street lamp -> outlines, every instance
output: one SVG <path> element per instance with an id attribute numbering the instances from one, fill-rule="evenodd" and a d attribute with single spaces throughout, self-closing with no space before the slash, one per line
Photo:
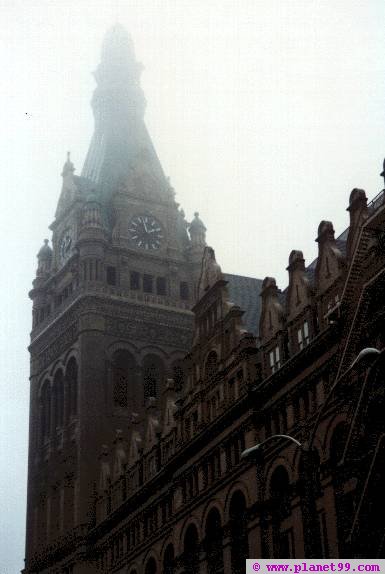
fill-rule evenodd
<path id="1" fill-rule="evenodd" d="M 312 516 L 314 516 L 311 511 L 312 502 L 311 497 L 312 492 L 308 492 L 312 484 L 310 474 L 308 474 L 310 466 L 308 462 L 309 459 L 306 447 L 295 438 L 286 434 L 276 434 L 268 437 L 261 442 L 243 451 L 240 457 L 245 460 L 250 459 L 254 459 L 256 463 L 257 477 L 257 487 L 260 503 L 260 520 L 262 544 L 262 555 L 268 557 L 269 539 L 267 529 L 268 521 L 265 508 L 265 483 L 263 475 L 263 447 L 270 442 L 277 439 L 285 440 L 292 443 L 296 448 L 300 448 L 303 452 L 305 471 L 305 506 L 304 513 L 306 525 L 306 532 L 314 532 Z M 314 548 L 314 538 L 312 537 L 312 541 L 308 543 L 309 549 L 308 557 L 316 558 L 318 554 Z"/>
<path id="2" fill-rule="evenodd" d="M 299 447 L 302 448 L 303 445 L 296 439 L 289 435 L 281 434 L 276 434 L 268 437 L 260 443 L 256 444 L 256 445 L 245 450 L 241 454 L 241 458 L 246 459 L 256 455 L 259 450 L 267 443 L 276 438 L 281 438 L 289 440 Z"/>
<path id="3" fill-rule="evenodd" d="M 303 510 L 304 518 L 304 529 L 308 539 L 306 544 L 308 557 L 317 558 L 321 552 L 321 545 L 320 534 L 316 535 L 319 530 L 318 516 L 316 507 L 314 485 L 315 487 L 315 473 L 313 451 L 313 445 L 315 437 L 321 418 L 336 388 L 344 377 L 359 363 L 365 359 L 370 358 L 374 358 L 375 363 L 378 357 L 382 352 L 375 348 L 370 347 L 362 349 L 348 369 L 341 376 L 337 376 L 324 402 L 319 410 L 309 439 L 306 443 L 302 443 L 290 435 L 280 434 L 271 435 L 261 442 L 245 450 L 241 454 L 241 459 L 247 460 L 261 455 L 263 447 L 272 440 L 281 439 L 292 442 L 296 447 L 301 449 L 303 454 L 304 474 L 305 481 L 304 484 L 304 506 Z M 260 460 L 257 466 L 257 476 L 258 488 L 262 504 L 263 504 L 265 489 Z M 357 416 L 359 410 L 369 374 L 368 373 L 362 386 L 358 403 L 352 420 L 353 426 Z M 352 427 L 351 427 L 343 455 L 342 460 L 344 459 L 351 436 L 352 432 Z M 263 512 L 261 519 L 264 523 L 266 519 Z M 263 538 L 267 537 L 262 526 L 262 532 Z M 266 548 L 267 543 L 265 538 L 264 544 Z M 372 364 L 369 373 L 373 367 Z"/>
<path id="4" fill-rule="evenodd" d="M 304 476 L 304 497 L 303 502 L 304 530 L 306 545 L 306 555 L 310 558 L 315 558 L 319 557 L 321 549 L 320 544 L 320 537 L 316 535 L 318 527 L 318 518 L 315 505 L 314 486 L 314 467 L 312 453 L 305 444 L 303 444 L 293 437 L 285 434 L 276 434 L 268 437 L 260 443 L 242 452 L 241 459 L 249 459 L 254 457 L 261 456 L 263 448 L 266 444 L 273 440 L 280 439 L 288 441 L 295 445 L 296 448 L 300 448 L 303 454 Z M 257 475 L 258 489 L 260 494 L 262 506 L 265 492 L 265 488 L 262 471 L 262 460 L 259 460 L 259 464 L 257 464 Z M 264 549 L 268 547 L 268 543 L 264 526 L 268 523 L 264 512 L 262 512 L 261 520 L 262 524 L 262 537 Z"/>
<path id="5" fill-rule="evenodd" d="M 307 450 L 311 450 L 312 448 L 316 433 L 322 416 L 328 404 L 341 380 L 359 363 L 365 359 L 370 357 L 375 359 L 382 353 L 378 349 L 370 347 L 362 349 L 348 369 L 341 375 L 336 378 L 326 398 L 318 412 L 307 446 Z M 363 386 L 365 386 L 365 382 Z"/>

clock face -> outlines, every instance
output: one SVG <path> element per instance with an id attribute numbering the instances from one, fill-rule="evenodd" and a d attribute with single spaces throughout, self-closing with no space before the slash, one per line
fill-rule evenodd
<path id="1" fill-rule="evenodd" d="M 160 248 L 163 237 L 163 233 L 161 225 L 152 215 L 139 215 L 132 218 L 129 224 L 129 230 L 131 239 L 137 247 L 148 250 L 155 250 Z"/>
<path id="2" fill-rule="evenodd" d="M 63 234 L 61 239 L 59 243 L 59 253 L 61 262 L 65 262 L 69 257 L 71 253 L 72 241 L 71 229 L 67 229 Z"/>

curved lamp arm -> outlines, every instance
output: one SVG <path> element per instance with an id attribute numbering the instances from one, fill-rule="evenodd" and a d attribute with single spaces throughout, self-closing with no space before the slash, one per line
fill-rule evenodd
<path id="1" fill-rule="evenodd" d="M 255 454 L 267 443 L 274 439 L 279 438 L 285 439 L 290 441 L 296 445 L 297 447 L 302 448 L 303 446 L 298 440 L 294 438 L 289 435 L 281 434 L 276 434 L 271 436 L 270 436 L 260 443 L 256 444 L 256 445 L 245 450 L 241 454 L 241 459 L 246 459 Z"/>
<path id="2" fill-rule="evenodd" d="M 332 396 L 336 388 L 342 379 L 360 362 L 364 359 L 368 357 L 376 357 L 382 352 L 375 348 L 369 347 L 360 351 L 360 352 L 346 371 L 341 376 L 337 377 L 332 386 L 324 402 L 318 412 L 318 414 L 311 433 L 310 438 L 307 444 L 307 450 L 311 450 L 315 437 L 316 432 L 322 415 Z"/>

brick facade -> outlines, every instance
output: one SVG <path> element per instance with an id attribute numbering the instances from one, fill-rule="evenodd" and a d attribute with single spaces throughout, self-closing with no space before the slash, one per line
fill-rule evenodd
<path id="1" fill-rule="evenodd" d="M 81 574 L 94 572 L 135 574 L 242 573 L 245 557 L 384 557 L 384 497 L 380 490 L 384 475 L 384 370 L 385 192 L 368 204 L 363 190 L 352 190 L 349 201 L 350 227 L 336 239 L 331 221 L 320 222 L 317 237 L 319 257 L 307 267 L 301 251 L 291 251 L 288 268 L 289 286 L 282 292 L 270 276 L 261 281 L 222 274 L 213 250 L 205 245 L 205 227 L 198 215 L 188 224 L 162 171 L 143 123 L 144 102 L 137 81 L 139 69 L 124 31 L 118 28 L 107 38 L 96 78 L 98 85 L 94 95 L 95 132 L 82 177 L 76 177 L 69 157 L 64 167 L 62 191 L 52 229 L 52 250 L 46 241 L 38 255 L 38 269 L 30 295 L 32 299 L 30 434 L 26 558 L 25 573 Z M 134 83 L 135 89 L 119 91 L 119 78 Z M 241 458 L 242 451 L 262 444 L 250 457 Z M 122 93 L 130 105 L 121 109 Z M 133 136 L 128 147 L 124 129 Z M 116 58 L 122 46 L 126 59 Z M 116 98 L 113 114 L 108 106 Z M 114 90 L 107 92 L 113 76 Z M 116 138 L 117 124 L 123 132 Z"/>

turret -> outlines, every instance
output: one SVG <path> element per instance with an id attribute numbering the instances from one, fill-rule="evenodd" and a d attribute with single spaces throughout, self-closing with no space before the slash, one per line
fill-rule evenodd
<path id="1" fill-rule="evenodd" d="M 38 263 L 36 274 L 37 277 L 44 278 L 46 279 L 49 274 L 51 270 L 52 258 L 53 253 L 51 248 L 49 245 L 49 240 L 45 238 L 43 246 L 40 249 L 37 255 Z"/>
<path id="2" fill-rule="evenodd" d="M 195 211 L 194 215 L 194 219 L 191 223 L 189 227 L 189 231 L 191 240 L 191 244 L 193 248 L 199 248 L 203 249 L 206 245 L 206 227 L 202 221 L 199 217 L 199 213 Z"/>
<path id="3" fill-rule="evenodd" d="M 75 197 L 78 190 L 74 180 L 74 175 L 75 169 L 73 164 L 70 159 L 70 152 L 67 152 L 67 159 L 63 167 L 62 174 L 63 181 L 61 194 L 59 199 L 55 216 L 56 219 L 60 218 L 67 210 L 71 205 Z"/>

